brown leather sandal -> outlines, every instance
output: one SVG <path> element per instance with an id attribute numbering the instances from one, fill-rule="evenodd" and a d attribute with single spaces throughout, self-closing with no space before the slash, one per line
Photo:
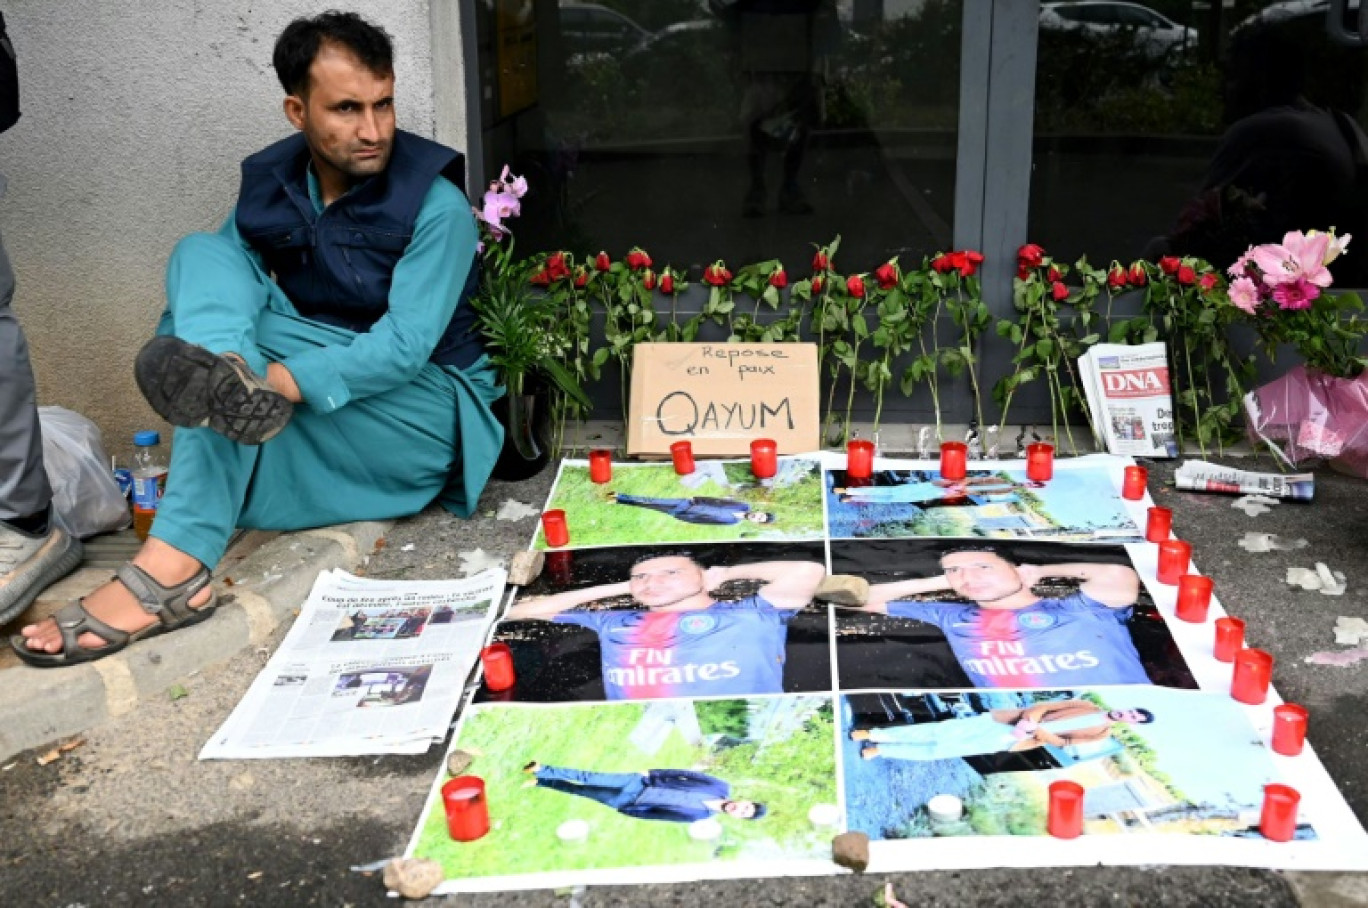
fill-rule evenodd
<path id="1" fill-rule="evenodd" d="M 159 619 L 157 623 L 131 633 L 112 627 L 87 611 L 82 600 L 65 606 L 53 616 L 62 634 L 63 650 L 57 653 L 46 653 L 29 648 L 25 636 L 12 635 L 9 641 L 11 648 L 21 660 L 33 666 L 47 668 L 90 662 L 119 652 L 133 642 L 199 623 L 211 617 L 217 605 L 216 594 L 212 589 L 208 601 L 200 607 L 191 607 L 188 602 L 210 583 L 209 569 L 203 567 L 187 581 L 173 586 L 163 586 L 137 565 L 127 563 L 116 569 L 115 578 L 131 591 L 143 610 Z M 89 632 L 107 642 L 104 646 L 89 648 L 78 643 L 80 635 Z"/>

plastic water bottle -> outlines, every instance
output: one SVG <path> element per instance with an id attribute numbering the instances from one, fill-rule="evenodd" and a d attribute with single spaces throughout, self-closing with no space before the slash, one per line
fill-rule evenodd
<path id="1" fill-rule="evenodd" d="M 146 540 L 163 493 L 168 467 L 160 448 L 160 434 L 156 431 L 143 431 L 135 433 L 134 440 L 136 447 L 133 463 L 133 482 L 132 497 L 134 530 L 140 540 Z"/>

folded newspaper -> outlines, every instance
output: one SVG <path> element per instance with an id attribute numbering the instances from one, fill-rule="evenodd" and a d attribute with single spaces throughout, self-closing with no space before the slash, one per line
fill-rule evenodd
<path id="1" fill-rule="evenodd" d="M 423 752 L 446 735 L 501 598 L 507 576 L 503 570 L 488 570 L 464 580 L 420 581 L 384 581 L 360 578 L 336 569 L 319 575 L 296 623 L 231 715 L 200 752 L 200 759 L 310 757 Z"/>
<path id="2" fill-rule="evenodd" d="M 1310 501 L 1314 495 L 1314 477 L 1312 473 L 1289 474 L 1274 474 L 1245 471 L 1198 460 L 1184 462 L 1175 472 L 1175 486 L 1181 490 L 1220 492 L 1243 495 L 1257 494 L 1283 499 Z"/>
<path id="3" fill-rule="evenodd" d="M 1078 361 L 1095 435 L 1109 453 L 1154 458 L 1174 458 L 1179 454 L 1174 434 L 1174 412 L 1165 345 L 1159 342 L 1140 345 L 1098 344 L 1090 348 Z"/>

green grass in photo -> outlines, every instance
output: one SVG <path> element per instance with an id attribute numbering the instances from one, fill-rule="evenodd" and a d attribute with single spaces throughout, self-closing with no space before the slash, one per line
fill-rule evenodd
<path id="1" fill-rule="evenodd" d="M 748 462 L 720 464 L 727 485 L 705 480 L 692 488 L 684 485 L 670 464 L 614 465 L 613 479 L 607 484 L 591 483 L 587 466 L 567 464 L 562 470 L 548 507 L 566 511 L 572 546 L 620 545 L 658 542 L 779 541 L 820 538 L 825 532 L 821 470 L 816 460 L 781 461 L 781 473 L 771 488 L 760 485 L 752 476 Z M 694 497 L 731 498 L 746 502 L 753 511 L 764 511 L 777 515 L 773 524 L 759 524 L 746 521 L 733 525 L 694 525 L 645 508 L 614 504 L 608 492 L 655 498 L 687 498 Z M 537 546 L 545 548 L 544 540 L 538 531 Z"/>
<path id="2" fill-rule="evenodd" d="M 775 708 L 758 699 L 695 703 L 704 744 L 690 744 L 677 729 L 671 729 L 654 753 L 641 753 L 630 739 L 648 709 L 646 704 L 617 704 L 536 709 L 482 708 L 472 713 L 461 730 L 458 747 L 478 755 L 468 772 L 485 779 L 491 831 L 477 842 L 458 843 L 449 838 L 439 792 L 428 804 L 414 856 L 440 861 L 448 879 L 555 871 L 696 863 L 721 859 L 818 857 L 828 853 L 831 830 L 817 831 L 806 817 L 813 803 L 835 803 L 833 724 L 830 702 L 818 697 L 786 697 Z M 632 819 L 585 798 L 524 785 L 532 778 L 522 767 L 530 761 L 605 772 L 640 772 L 655 768 L 694 768 L 729 781 L 734 796 L 766 802 L 770 815 L 756 822 L 720 817 L 723 834 L 713 841 L 696 841 L 689 836 L 689 824 Z M 556 830 L 569 819 L 589 823 L 588 839 L 578 843 L 561 842 Z M 761 741 L 743 740 L 748 717 L 763 717 L 770 731 Z"/>

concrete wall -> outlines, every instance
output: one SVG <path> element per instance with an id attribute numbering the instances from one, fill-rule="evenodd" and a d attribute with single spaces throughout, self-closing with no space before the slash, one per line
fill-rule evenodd
<path id="1" fill-rule="evenodd" d="M 235 200 L 240 159 L 291 131 L 281 111 L 282 93 L 269 60 L 275 38 L 290 19 L 347 4 L 322 0 L 128 0 L 118 3 L 71 0 L 0 0 L 19 63 L 23 117 L 0 141 L 0 168 L 9 178 L 9 192 L 0 203 L 0 228 L 19 277 L 15 306 L 31 345 L 41 402 L 81 411 L 100 425 L 111 453 L 129 454 L 134 430 L 164 427 L 143 402 L 132 380 L 131 359 L 152 330 L 163 305 L 163 270 L 174 241 L 190 231 L 217 229 Z M 447 76 L 434 93 L 433 57 L 460 51 L 455 0 L 359 0 L 350 6 L 390 32 L 396 44 L 396 90 L 400 127 L 458 144 L 464 137 L 462 92 Z"/>

